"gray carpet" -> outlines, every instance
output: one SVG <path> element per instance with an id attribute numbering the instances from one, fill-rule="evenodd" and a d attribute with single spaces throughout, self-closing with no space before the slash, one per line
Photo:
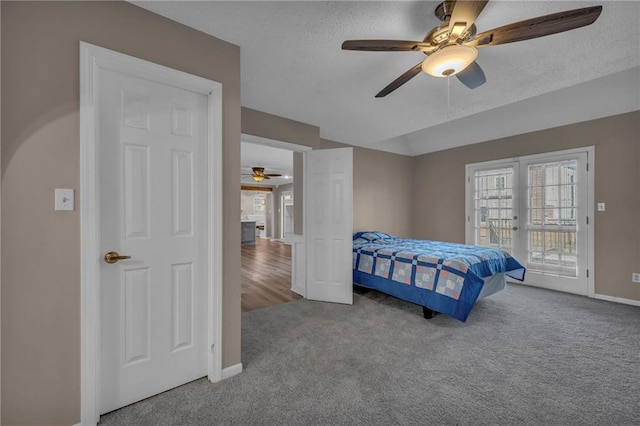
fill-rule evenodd
<path id="1" fill-rule="evenodd" d="M 640 308 L 511 284 L 507 290 L 478 302 L 466 324 L 439 314 L 434 320 L 423 320 L 421 308 L 375 292 L 355 294 L 353 307 L 301 300 L 243 314 L 242 358 L 244 373 L 217 384 L 199 380 L 101 417 L 102 425 L 178 425 L 247 424 L 276 425 L 335 424 L 389 425 L 394 424 L 450 424 L 613 425 L 640 424 Z"/>

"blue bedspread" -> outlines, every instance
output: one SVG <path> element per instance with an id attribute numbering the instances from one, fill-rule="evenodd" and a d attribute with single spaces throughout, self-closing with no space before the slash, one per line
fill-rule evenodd
<path id="1" fill-rule="evenodd" d="M 500 249 L 434 241 L 417 240 L 395 237 L 379 232 L 357 232 L 353 238 L 353 278 L 355 283 L 367 287 L 373 288 L 411 302 L 424 306 L 462 321 L 466 320 L 483 287 L 484 279 L 499 272 L 521 281 L 524 279 L 525 268 L 505 251 Z"/>

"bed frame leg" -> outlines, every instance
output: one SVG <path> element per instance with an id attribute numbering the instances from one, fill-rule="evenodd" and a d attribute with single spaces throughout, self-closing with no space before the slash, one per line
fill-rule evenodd
<path id="1" fill-rule="evenodd" d="M 431 309 L 423 306 L 423 315 L 425 319 L 431 319 L 437 315 L 438 313 L 438 312 Z"/>

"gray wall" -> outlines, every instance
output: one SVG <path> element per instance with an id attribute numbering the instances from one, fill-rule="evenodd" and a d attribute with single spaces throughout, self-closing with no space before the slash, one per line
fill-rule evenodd
<path id="1" fill-rule="evenodd" d="M 595 202 L 606 202 L 607 212 L 596 212 L 593 222 L 595 229 L 595 289 L 598 294 L 635 300 L 640 300 L 640 285 L 631 282 L 631 273 L 640 271 L 640 111 L 516 136 L 415 157 L 414 172 L 413 232 L 416 238 L 460 242 L 465 242 L 465 164 L 595 145 Z"/>
<path id="2" fill-rule="evenodd" d="M 415 212 L 412 207 L 413 203 L 413 169 L 414 159 L 411 157 L 356 147 L 354 151 L 354 181 L 353 185 L 354 203 L 354 231 L 376 230 L 399 236 L 411 237 L 413 233 L 413 216 Z"/>

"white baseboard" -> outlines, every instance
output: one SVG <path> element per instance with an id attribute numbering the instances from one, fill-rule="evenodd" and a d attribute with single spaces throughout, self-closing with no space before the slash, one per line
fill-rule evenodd
<path id="1" fill-rule="evenodd" d="M 595 293 L 594 298 L 607 301 L 624 304 L 635 306 L 640 306 L 640 300 L 636 300 L 616 297 L 606 295 L 596 294 Z"/>
<path id="2" fill-rule="evenodd" d="M 241 373 L 243 369 L 243 367 L 242 363 L 239 363 L 223 369 L 222 372 L 222 380 L 224 380 L 232 377 L 236 375 Z"/>
<path id="3" fill-rule="evenodd" d="M 223 369 L 222 372 L 222 380 L 224 380 L 232 377 L 236 375 L 241 373 L 243 369 L 243 367 L 242 363 L 239 363 Z M 83 424 L 79 423 L 74 425 L 72 426 L 83 426 L 81 425 Z"/>

